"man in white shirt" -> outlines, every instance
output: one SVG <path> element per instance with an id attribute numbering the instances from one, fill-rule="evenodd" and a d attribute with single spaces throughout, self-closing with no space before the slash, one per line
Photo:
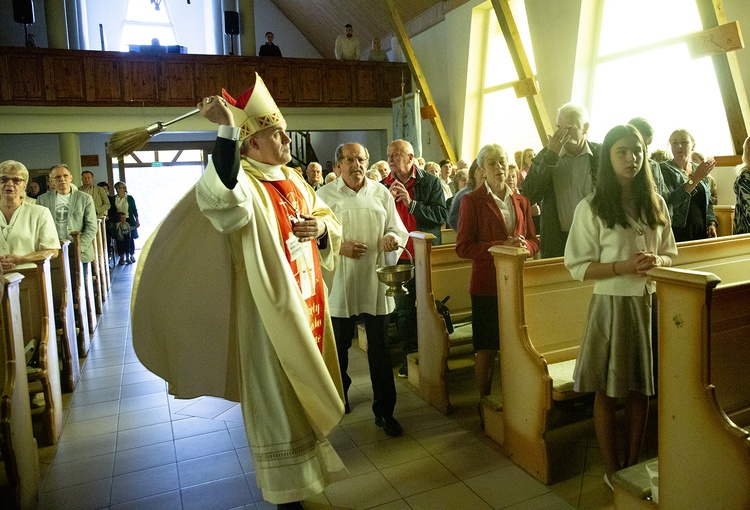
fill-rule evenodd
<path id="1" fill-rule="evenodd" d="M 352 381 L 348 374 L 348 350 L 351 346 L 358 319 L 363 319 L 367 335 L 369 368 L 373 391 L 372 409 L 375 416 L 375 423 L 391 436 L 401 436 L 402 427 L 393 416 L 396 399 L 395 383 L 389 352 L 387 332 L 390 315 L 395 306 L 393 298 L 385 296 L 386 286 L 379 282 L 375 270 L 379 260 L 385 266 L 388 255 L 393 255 L 388 265 L 396 264 L 398 246 L 405 245 L 408 234 L 396 210 L 395 202 L 388 189 L 379 182 L 365 178 L 369 156 L 365 148 L 357 143 L 348 143 L 337 146 L 335 167 L 342 177 L 318 190 L 318 196 L 333 210 L 342 226 L 343 237 L 334 274 L 323 272 L 329 287 L 329 307 L 333 325 L 346 400 L 345 409 L 349 411 L 347 392 Z"/>
<path id="2" fill-rule="evenodd" d="M 360 40 L 353 33 L 353 28 L 351 24 L 345 24 L 345 33 L 338 36 L 335 43 L 335 56 L 337 60 L 360 60 Z"/>
<path id="3" fill-rule="evenodd" d="M 93 199 L 87 194 L 76 189 L 72 184 L 72 176 L 66 164 L 60 164 L 52 167 L 50 174 L 50 179 L 55 189 L 38 197 L 37 204 L 47 207 L 54 218 L 59 238 L 63 239 L 72 240 L 71 232 L 80 232 L 81 259 L 84 265 L 94 260 L 94 249 L 93 244 L 97 231 L 97 217 Z M 84 274 L 88 272 L 84 268 Z"/>

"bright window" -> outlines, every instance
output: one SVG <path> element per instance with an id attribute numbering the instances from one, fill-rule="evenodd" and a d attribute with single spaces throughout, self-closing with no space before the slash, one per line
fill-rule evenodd
<path id="1" fill-rule="evenodd" d="M 528 147 L 541 148 L 538 134 L 526 98 L 517 98 L 512 85 L 519 79 L 496 15 L 491 7 L 486 11 L 487 37 L 483 70 L 480 110 L 481 119 L 477 150 L 489 143 L 498 143 L 506 150 L 512 162 L 514 152 Z M 526 54 L 530 61 L 532 70 L 535 69 L 524 0 L 511 0 L 510 5 Z"/>
<path id="2" fill-rule="evenodd" d="M 149 0 L 127 0 L 127 8 L 125 18 L 122 23 L 118 48 L 121 51 L 129 51 L 129 45 L 149 45 L 155 37 L 162 46 L 175 45 L 179 44 L 175 32 L 168 9 L 167 0 L 159 0 L 159 10 L 155 10 L 155 5 Z"/>
<path id="3" fill-rule="evenodd" d="M 590 107 L 590 140 L 601 141 L 610 128 L 637 116 L 646 117 L 655 129 L 654 141 L 650 149 L 669 149 L 668 138 L 674 129 L 685 128 L 696 138 L 696 150 L 707 156 L 733 153 L 730 133 L 715 73 L 710 58 L 691 59 L 683 36 L 702 30 L 695 0 L 604 0 L 605 4 L 597 27 L 599 43 L 593 63 L 593 87 L 587 102 Z"/>

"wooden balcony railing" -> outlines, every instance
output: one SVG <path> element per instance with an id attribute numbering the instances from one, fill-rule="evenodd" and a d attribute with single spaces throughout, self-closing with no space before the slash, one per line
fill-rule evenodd
<path id="1" fill-rule="evenodd" d="M 252 85 L 254 72 L 259 73 L 280 107 L 391 107 L 391 98 L 400 96 L 403 75 L 406 93 L 411 91 L 411 76 L 407 65 L 402 63 L 342 62 L 331 60 L 176 54 L 150 54 L 11 47 L 0 47 L 0 105 L 47 106 L 193 106 L 200 98 L 220 93 L 223 88 L 236 97 Z"/>

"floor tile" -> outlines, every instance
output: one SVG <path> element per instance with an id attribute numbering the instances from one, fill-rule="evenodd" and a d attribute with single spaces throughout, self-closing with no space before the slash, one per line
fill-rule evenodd
<path id="1" fill-rule="evenodd" d="M 399 494 L 379 471 L 369 473 L 349 478 L 330 485 L 326 488 L 325 493 L 332 505 L 352 509 L 360 509 L 369 508 L 400 499 Z"/>
<path id="2" fill-rule="evenodd" d="M 170 464 L 115 476 L 112 480 L 112 485 L 111 504 L 115 505 L 124 502 L 147 497 L 175 490 L 179 488 L 179 484 L 176 464 Z"/>
<path id="3" fill-rule="evenodd" d="M 416 510 L 492 510 L 492 507 L 485 502 L 475 493 L 464 484 L 460 482 L 447 485 L 406 498 L 406 501 L 411 509 Z M 540 509 L 546 507 L 537 507 Z"/>
<path id="4" fill-rule="evenodd" d="M 254 502 L 254 498 L 248 486 L 247 481 L 244 476 L 238 476 L 182 489 L 183 507 L 184 510 L 217 510 L 241 507 Z"/>
<path id="5" fill-rule="evenodd" d="M 114 474 L 117 475 L 128 473 L 159 466 L 176 463 L 176 456 L 174 448 L 174 443 L 171 441 L 164 442 L 116 452 L 114 464 Z"/>
<path id="6" fill-rule="evenodd" d="M 457 482 L 458 478 L 454 475 L 438 461 L 433 456 L 424 458 L 380 470 L 382 474 L 401 496 L 405 497 L 424 492 Z"/>
<path id="7" fill-rule="evenodd" d="M 178 462 L 178 470 L 180 485 L 183 488 L 215 481 L 244 474 L 238 458 L 234 450 L 220 453 Z"/>
<path id="8" fill-rule="evenodd" d="M 379 469 L 385 468 L 402 463 L 429 456 L 429 452 L 422 447 L 417 441 L 410 437 L 405 436 L 363 445 L 360 448 L 374 465 Z"/>
<path id="9" fill-rule="evenodd" d="M 90 457 L 83 459 L 65 463 L 56 463 L 50 467 L 45 480 L 43 488 L 44 491 L 51 491 L 104 479 L 110 479 L 113 475 L 114 453 L 110 453 L 105 455 Z"/>
<path id="10" fill-rule="evenodd" d="M 58 510 L 62 509 L 93 510 L 108 507 L 110 500 L 110 494 L 112 483 L 112 479 L 108 478 L 53 491 L 40 493 L 38 510 Z"/>
<path id="11" fill-rule="evenodd" d="M 178 461 L 180 461 L 235 449 L 230 438 L 228 431 L 224 430 L 175 440 L 175 447 Z"/>
<path id="12" fill-rule="evenodd" d="M 467 479 L 463 482 L 494 508 L 503 508 L 548 493 L 549 489 L 543 484 L 530 476 L 514 465 L 503 468 Z"/>

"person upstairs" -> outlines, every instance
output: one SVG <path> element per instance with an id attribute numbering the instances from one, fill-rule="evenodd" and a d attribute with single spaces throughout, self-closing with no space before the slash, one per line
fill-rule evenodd
<path id="1" fill-rule="evenodd" d="M 387 54 L 381 47 L 381 41 L 379 37 L 375 37 L 372 42 L 372 47 L 369 53 L 368 58 L 369 61 L 384 62 L 390 62 Z"/>
<path id="2" fill-rule="evenodd" d="M 352 24 L 345 24 L 345 34 L 338 35 L 335 42 L 335 56 L 337 60 L 360 60 L 360 41 L 358 37 L 354 35 Z"/>
<path id="3" fill-rule="evenodd" d="M 106 215 L 110 207 L 110 202 L 106 191 L 98 186 L 94 185 L 94 177 L 91 171 L 86 170 L 81 172 L 81 180 L 82 184 L 79 190 L 91 196 L 94 202 L 97 217 L 101 217 L 102 215 Z"/>
<path id="4" fill-rule="evenodd" d="M 71 232 L 80 232 L 80 238 L 81 260 L 85 266 L 94 260 L 95 255 L 93 243 L 98 229 L 97 217 L 94 202 L 91 196 L 74 188 L 72 184 L 72 176 L 66 164 L 57 164 L 51 168 L 50 179 L 54 186 L 54 191 L 40 195 L 37 199 L 37 204 L 46 207 L 54 218 L 59 239 L 72 240 Z M 87 274 L 86 267 L 83 274 Z"/>
<path id="5" fill-rule="evenodd" d="M 395 202 L 388 190 L 377 181 L 365 178 L 369 155 L 365 148 L 356 142 L 338 145 L 335 155 L 340 178 L 319 190 L 318 195 L 335 213 L 342 226 L 343 237 L 334 274 L 323 272 L 329 285 L 329 303 L 346 399 L 345 410 L 349 411 L 348 390 L 352 382 L 348 374 L 348 351 L 355 335 L 357 320 L 363 320 L 367 336 L 367 354 L 373 393 L 372 410 L 375 416 L 375 423 L 391 436 L 402 435 L 402 427 L 393 416 L 396 399 L 396 392 L 388 342 L 387 329 L 394 306 L 393 298 L 385 296 L 386 285 L 378 281 L 376 266 L 396 264 L 398 247 L 405 245 L 408 235 L 396 210 Z"/>
<path id="6" fill-rule="evenodd" d="M 390 143 L 387 148 L 387 158 L 391 173 L 382 181 L 389 189 L 396 202 L 396 209 L 408 232 L 421 231 L 433 234 L 436 238 L 433 244 L 438 245 L 442 243 L 441 230 L 446 221 L 447 211 L 443 190 L 439 178 L 416 167 L 413 147 L 411 143 L 405 140 L 399 139 Z M 414 278 L 406 284 L 408 295 L 395 297 L 398 330 L 403 342 L 404 360 L 398 374 L 401 377 L 408 377 L 407 355 L 418 351 L 416 317 L 416 290 Z M 410 263 L 409 256 L 403 252 L 398 263 Z M 408 252 L 413 254 L 413 244 L 410 238 L 405 246 Z"/>
<path id="7" fill-rule="evenodd" d="M 274 37 L 273 32 L 268 31 L 265 35 L 266 42 L 260 46 L 258 55 L 261 56 L 282 57 L 281 51 L 279 47 L 273 43 Z"/>
<path id="8" fill-rule="evenodd" d="M 341 229 L 335 215 L 288 164 L 291 158 L 286 122 L 260 77 L 256 73 L 253 87 L 235 99 L 227 95 L 206 97 L 198 106 L 202 116 L 219 126 L 213 157 L 195 187 L 172 210 L 144 248 L 138 267 L 140 278 L 134 286 L 132 307 L 133 343 L 137 355 L 148 369 L 164 378 L 177 397 L 212 395 L 240 402 L 256 480 L 266 500 L 283 508 L 302 508 L 300 501 L 322 492 L 327 485 L 349 474 L 327 438 L 344 415 L 343 390 L 321 268 L 332 270 L 340 247 Z"/>
<path id="9" fill-rule="evenodd" d="M 593 191 L 596 173 L 598 166 L 600 144 L 587 141 L 589 127 L 587 111 L 581 106 L 568 102 L 558 110 L 556 131 L 549 139 L 547 146 L 533 160 L 532 165 L 521 187 L 522 194 L 533 204 L 541 203 L 541 257 L 546 258 L 563 256 L 576 205 Z"/>

